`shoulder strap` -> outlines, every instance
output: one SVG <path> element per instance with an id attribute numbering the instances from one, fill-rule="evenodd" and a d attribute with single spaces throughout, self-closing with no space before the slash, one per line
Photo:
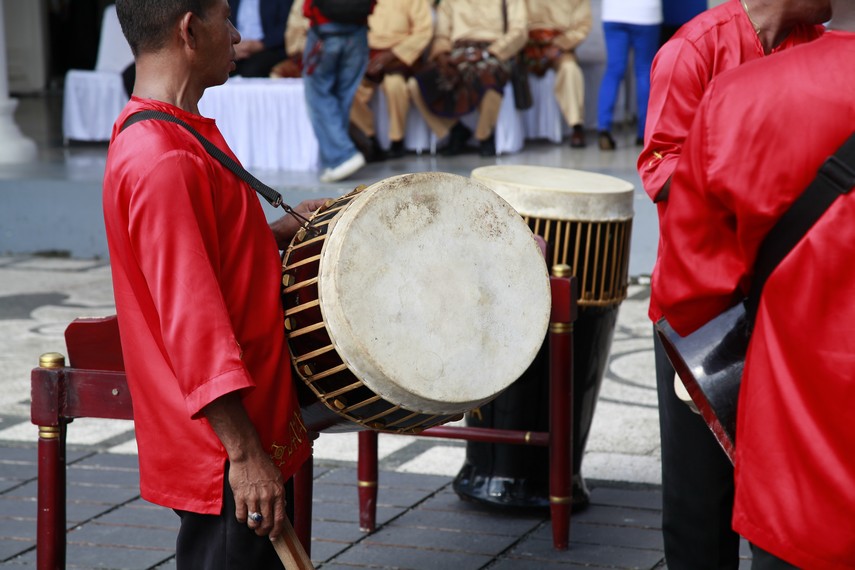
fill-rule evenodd
<path id="1" fill-rule="evenodd" d="M 154 119 L 170 122 L 181 125 L 195 137 L 203 146 L 207 152 L 267 200 L 274 207 L 282 206 L 282 195 L 256 178 L 218 147 L 202 135 L 188 123 L 168 113 L 152 110 L 146 110 L 131 115 L 122 125 L 120 132 L 137 122 Z M 283 206 L 286 210 L 290 208 Z"/>
<path id="2" fill-rule="evenodd" d="M 820 167 L 816 177 L 807 188 L 791 205 L 765 237 L 758 251 L 751 288 L 746 302 L 746 311 L 750 323 L 753 323 L 764 284 L 773 271 L 838 197 L 848 193 L 855 185 L 855 133 Z"/>

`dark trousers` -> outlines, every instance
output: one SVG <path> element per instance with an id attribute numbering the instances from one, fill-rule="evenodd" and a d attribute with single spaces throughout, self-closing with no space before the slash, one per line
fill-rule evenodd
<path id="1" fill-rule="evenodd" d="M 236 71 L 232 74 L 246 77 L 269 77 L 272 67 L 287 58 L 284 47 L 280 46 L 279 47 L 266 49 L 252 55 L 244 59 L 236 61 Z"/>
<path id="2" fill-rule="evenodd" d="M 246 524 L 239 524 L 235 517 L 235 501 L 228 479 L 228 463 L 225 473 L 223 509 L 220 515 L 204 515 L 182 511 L 176 511 L 181 520 L 176 546 L 176 565 L 178 570 L 245 570 L 250 568 L 261 570 L 269 569 L 282 570 L 282 564 L 267 536 L 258 537 Z M 287 509 L 289 518 L 293 518 L 292 508 L 293 486 L 290 481 L 286 486 Z"/>
<path id="3" fill-rule="evenodd" d="M 751 547 L 753 557 L 751 570 L 798 570 L 800 569 L 752 544 Z"/>
<path id="4" fill-rule="evenodd" d="M 674 371 L 657 336 L 654 331 L 654 343 L 661 439 L 663 503 L 663 534 L 666 559 L 669 570 L 736 570 L 738 566 L 739 536 L 732 530 L 731 523 L 734 494 L 733 467 L 702 418 L 676 397 L 674 390 Z"/>

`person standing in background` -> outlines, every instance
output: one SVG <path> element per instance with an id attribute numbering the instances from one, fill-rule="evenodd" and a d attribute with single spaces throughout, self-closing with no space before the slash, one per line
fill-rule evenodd
<path id="1" fill-rule="evenodd" d="M 528 42 L 522 51 L 522 59 L 529 72 L 542 77 L 551 68 L 556 72 L 554 93 L 560 109 L 568 125 L 572 127 L 570 147 L 581 148 L 586 146 L 584 124 L 584 77 L 575 54 L 575 49 L 589 34 L 592 24 L 590 0 L 526 0 L 529 23 Z"/>
<path id="2" fill-rule="evenodd" d="M 335 182 L 351 176 L 366 164 L 365 157 L 357 150 L 348 133 L 349 119 L 354 96 L 368 64 L 367 19 L 373 8 L 373 2 L 360 0 L 349 0 L 355 6 L 366 6 L 363 18 L 361 13 L 355 21 L 337 21 L 318 6 L 316 0 L 303 0 L 303 14 L 310 22 L 303 58 L 303 74 L 306 103 L 313 129 L 318 141 L 322 171 L 320 177 L 321 182 Z"/>
<path id="3" fill-rule="evenodd" d="M 406 82 L 413 72 L 413 66 L 419 61 L 433 36 L 433 17 L 428 0 L 378 0 L 374 11 L 368 20 L 368 41 L 370 57 L 366 73 L 356 93 L 350 117 L 353 124 L 369 142 L 376 160 L 382 157 L 398 158 L 404 155 L 404 139 L 407 117 L 410 107 L 410 96 Z M 390 150 L 385 154 L 376 138 L 375 119 L 369 104 L 379 84 L 385 95 L 389 118 L 389 128 Z"/>
<path id="4" fill-rule="evenodd" d="M 661 0 L 602 0 L 602 17 L 607 56 L 606 70 L 599 89 L 598 108 L 598 145 L 601 150 L 614 150 L 617 146 L 612 134 L 614 111 L 620 86 L 625 76 L 630 49 L 633 55 L 636 96 L 638 119 L 636 145 L 642 145 L 644 135 L 650 87 L 650 73 L 653 60 L 659 47 L 662 19 L 662 9 Z"/>
<path id="5" fill-rule="evenodd" d="M 746 63 L 819 38 L 825 29 L 820 24 L 830 18 L 829 0 L 731 0 L 700 14 L 682 27 L 658 52 L 652 68 L 649 110 L 645 136 L 645 146 L 638 159 L 638 170 L 645 191 L 657 205 L 660 230 L 659 256 L 665 237 L 668 199 L 672 175 L 679 164 L 683 145 L 706 89 L 713 78 Z M 739 537 L 731 528 L 734 490 L 732 465 L 699 415 L 694 413 L 675 393 L 675 373 L 658 338 L 654 334 L 662 461 L 663 531 L 666 560 L 671 570 L 737 569 Z M 660 274 L 658 258 L 653 271 L 649 316 L 654 323 L 663 316 L 658 301 L 659 290 L 669 284 L 669 275 Z"/>
<path id="6" fill-rule="evenodd" d="M 268 77 L 274 65 L 284 58 L 284 34 L 286 24 L 293 0 L 229 0 L 231 11 L 230 19 L 241 35 L 241 42 L 235 47 L 236 57 L 236 68 L 233 74 L 245 77 Z"/>

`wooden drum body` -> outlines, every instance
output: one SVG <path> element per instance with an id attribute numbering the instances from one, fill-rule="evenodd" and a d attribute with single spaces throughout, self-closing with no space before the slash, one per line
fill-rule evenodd
<path id="1" fill-rule="evenodd" d="M 464 177 L 441 173 L 423 173 L 391 177 L 337 199 L 314 214 L 308 228 L 318 233 L 300 232 L 283 255 L 283 300 L 286 332 L 295 369 L 314 400 L 301 403 L 305 423 L 315 431 L 349 431 L 366 428 L 410 434 L 460 417 L 465 412 L 491 400 L 514 381 L 533 361 L 547 329 L 550 310 L 549 282 L 545 263 L 533 236 L 514 210 L 491 190 Z"/>
<path id="2" fill-rule="evenodd" d="M 568 264 L 577 280 L 580 307 L 618 305 L 626 297 L 631 229 L 633 214 L 633 185 L 621 179 L 601 174 L 568 169 L 519 165 L 499 165 L 478 168 L 472 171 L 472 178 L 490 187 L 511 204 L 523 217 L 533 232 L 544 238 L 550 249 L 550 265 Z"/>
<path id="3" fill-rule="evenodd" d="M 580 467 L 608 357 L 620 303 L 627 295 L 630 238 L 633 209 L 633 185 L 623 180 L 600 174 L 567 169 L 517 165 L 498 165 L 474 169 L 471 177 L 493 189 L 516 209 L 534 233 L 547 241 L 549 263 L 569 265 L 577 279 L 579 314 L 574 326 L 573 367 L 573 509 L 585 508 L 588 498 Z M 467 461 L 453 485 L 461 496 L 501 507 L 545 507 L 549 505 L 548 482 L 548 458 L 544 450 L 469 442 L 467 446 Z M 548 371 L 547 352 L 545 348 L 532 365 L 508 391 L 466 419 L 471 426 L 538 431 L 545 430 L 548 411 Z"/>

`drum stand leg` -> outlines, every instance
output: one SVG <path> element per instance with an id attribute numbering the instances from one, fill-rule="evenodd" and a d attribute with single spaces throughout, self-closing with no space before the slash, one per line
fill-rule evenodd
<path id="1" fill-rule="evenodd" d="M 569 547 L 569 529 L 572 501 L 573 446 L 572 433 L 573 388 L 572 383 L 572 322 L 554 322 L 550 323 L 550 373 L 549 396 L 550 405 L 549 426 L 549 497 L 554 549 L 565 550 Z"/>
<path id="2" fill-rule="evenodd" d="M 312 502 L 313 484 L 313 456 L 310 452 L 310 455 L 294 475 L 294 530 L 307 555 L 311 555 Z M 318 434 L 310 434 L 312 441 L 316 438 Z"/>
<path id="3" fill-rule="evenodd" d="M 376 529 L 376 508 L 378 488 L 378 435 L 376 431 L 365 430 L 359 432 L 358 472 L 359 522 L 360 531 L 371 532 Z"/>

